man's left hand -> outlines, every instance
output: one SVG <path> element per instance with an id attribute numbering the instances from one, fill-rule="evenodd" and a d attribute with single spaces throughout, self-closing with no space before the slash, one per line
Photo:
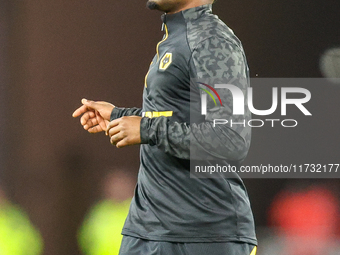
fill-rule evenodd
<path id="1" fill-rule="evenodd" d="M 122 117 L 114 120 L 109 123 L 107 127 L 106 134 L 110 136 L 110 140 L 111 144 L 116 145 L 117 148 L 121 148 L 130 145 L 140 144 L 141 143 L 140 132 L 140 124 L 142 117 L 136 116 L 124 116 Z"/>

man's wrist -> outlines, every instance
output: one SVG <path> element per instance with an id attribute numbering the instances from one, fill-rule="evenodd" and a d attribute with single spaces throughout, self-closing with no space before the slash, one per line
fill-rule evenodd
<path id="1" fill-rule="evenodd" d="M 142 117 L 140 124 L 140 134 L 141 144 L 148 144 L 149 142 L 149 131 L 151 123 L 151 119 L 147 117 Z"/>
<path id="2" fill-rule="evenodd" d="M 111 112 L 110 117 L 110 121 L 111 121 L 113 120 L 122 117 L 120 116 L 121 114 L 122 108 L 118 107 L 114 107 Z"/>

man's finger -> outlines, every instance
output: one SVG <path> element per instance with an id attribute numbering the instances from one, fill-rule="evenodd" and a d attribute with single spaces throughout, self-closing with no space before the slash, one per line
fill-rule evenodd
<path id="1" fill-rule="evenodd" d="M 111 144 L 115 145 L 116 144 L 121 140 L 124 138 L 125 137 L 123 137 L 118 133 L 116 134 L 112 136 L 111 136 L 110 140 Z"/>
<path id="2" fill-rule="evenodd" d="M 84 129 L 87 130 L 90 128 L 91 128 L 99 124 L 98 120 L 95 118 L 90 118 L 92 119 L 88 119 L 88 122 L 87 120 L 86 124 L 83 125 Z"/>
<path id="3" fill-rule="evenodd" d="M 100 105 L 99 103 L 91 100 L 83 99 L 80 101 L 89 109 L 99 110 L 98 109 L 98 108 Z"/>
<path id="4" fill-rule="evenodd" d="M 100 128 L 104 131 L 106 131 L 107 127 L 106 121 L 102 118 L 98 112 L 96 112 L 96 119 L 97 123 L 102 127 Z"/>
<path id="5" fill-rule="evenodd" d="M 83 125 L 87 124 L 87 122 L 91 119 L 96 117 L 94 112 L 92 111 L 86 111 L 88 112 L 84 113 L 80 120 L 81 124 Z"/>
<path id="6" fill-rule="evenodd" d="M 108 136 L 109 132 L 108 131 L 114 127 L 118 125 L 119 125 L 120 119 L 116 119 L 114 120 L 108 123 L 110 124 L 107 125 L 106 133 Z"/>
<path id="7" fill-rule="evenodd" d="M 86 111 L 93 110 L 97 110 L 98 104 L 95 102 L 90 100 L 84 99 L 82 99 L 81 102 L 83 105 L 74 111 L 72 115 L 73 117 L 77 117 L 86 112 Z"/>
<path id="8" fill-rule="evenodd" d="M 73 117 L 77 117 L 86 112 L 87 110 L 88 112 L 88 109 L 86 105 L 82 105 L 82 106 L 75 110 L 72 115 Z"/>
<path id="9" fill-rule="evenodd" d="M 87 130 L 89 133 L 97 133 L 102 131 L 102 129 L 99 125 L 95 125 L 97 126 L 92 127 Z"/>
<path id="10" fill-rule="evenodd" d="M 121 131 L 119 126 L 116 126 L 107 130 L 107 136 L 108 134 L 110 138 L 111 137 L 117 134 Z"/>
<path id="11" fill-rule="evenodd" d="M 126 139 L 123 139 L 121 140 L 120 141 L 116 143 L 116 147 L 119 148 L 120 148 L 130 145 L 128 144 Z"/>

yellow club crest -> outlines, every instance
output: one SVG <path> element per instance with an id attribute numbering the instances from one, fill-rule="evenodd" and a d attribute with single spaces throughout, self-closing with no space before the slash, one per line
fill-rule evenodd
<path id="1" fill-rule="evenodd" d="M 166 70 L 168 68 L 172 61 L 172 53 L 166 53 L 161 60 L 159 65 L 159 69 L 162 70 Z"/>

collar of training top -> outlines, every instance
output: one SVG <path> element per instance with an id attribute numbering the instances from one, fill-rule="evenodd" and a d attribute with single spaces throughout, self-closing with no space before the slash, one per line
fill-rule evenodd
<path id="1" fill-rule="evenodd" d="M 167 13 L 162 14 L 161 18 L 162 22 L 168 26 L 168 27 L 172 25 L 172 23 L 176 23 L 176 21 L 182 17 L 187 21 L 194 20 L 201 16 L 202 14 L 207 13 L 212 13 L 212 4 L 208 4 L 200 6 L 184 10 L 183 11 L 172 14 L 165 14 Z"/>

